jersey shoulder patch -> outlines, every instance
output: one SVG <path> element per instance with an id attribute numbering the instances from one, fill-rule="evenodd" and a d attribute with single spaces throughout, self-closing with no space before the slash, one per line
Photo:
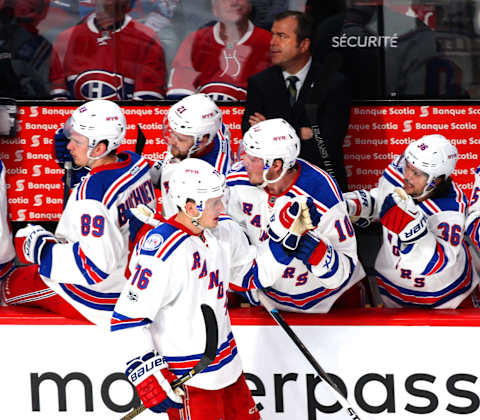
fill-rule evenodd
<path id="1" fill-rule="evenodd" d="M 154 256 L 163 260 L 165 262 L 168 258 L 190 235 L 177 227 L 167 223 L 163 223 L 150 231 L 137 243 L 135 252 L 140 255 L 145 255 Z"/>
<path id="2" fill-rule="evenodd" d="M 238 185 L 247 185 L 251 186 L 252 185 L 249 180 L 246 168 L 244 166 L 241 162 L 236 162 L 238 163 L 233 164 L 230 170 L 227 175 L 226 179 L 226 183 L 228 187 L 232 187 Z"/>

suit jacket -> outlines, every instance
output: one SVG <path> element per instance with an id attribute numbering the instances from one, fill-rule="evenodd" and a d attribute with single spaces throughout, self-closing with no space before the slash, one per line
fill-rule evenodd
<path id="1" fill-rule="evenodd" d="M 351 95 L 351 85 L 345 76 L 324 64 L 313 62 L 298 96 L 297 102 L 291 107 L 289 101 L 289 95 L 280 66 L 272 66 L 248 79 L 247 98 L 245 110 L 242 121 L 242 130 L 244 134 L 250 127 L 248 117 L 256 112 L 263 114 L 267 119 L 276 118 L 284 118 L 293 126 L 299 135 L 301 127 L 311 127 L 311 123 L 308 118 L 305 109 L 305 104 L 312 103 L 318 104 L 317 121 L 329 155 L 334 167 L 335 177 L 342 191 L 348 190 L 343 158 L 343 141 L 347 131 L 350 117 Z M 314 139 L 301 141 L 301 157 L 320 167 L 324 166 Z"/>

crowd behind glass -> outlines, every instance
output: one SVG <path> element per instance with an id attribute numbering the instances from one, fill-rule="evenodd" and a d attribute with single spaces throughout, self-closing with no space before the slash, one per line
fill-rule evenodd
<path id="1" fill-rule="evenodd" d="M 270 65 L 266 34 L 259 29 L 269 31 L 276 13 L 289 9 L 304 11 L 312 15 L 315 25 L 312 47 L 313 57 L 319 61 L 340 60 L 340 69 L 352 82 L 354 99 L 392 99 L 479 98 L 480 91 L 480 2 L 465 0 L 446 2 L 434 0 L 125 0 L 0 0 L 0 95 L 18 99 L 177 99 L 195 91 L 211 92 L 210 82 L 233 86 L 233 90 L 222 95 L 212 92 L 215 100 L 243 100 L 247 78 Z M 248 16 L 230 16 L 228 9 L 232 3 L 248 12 Z M 226 66 L 220 63 L 217 50 L 208 43 L 219 42 Z M 261 36 L 249 37 L 255 28 Z M 215 24 L 219 22 L 227 22 L 223 27 Z"/>

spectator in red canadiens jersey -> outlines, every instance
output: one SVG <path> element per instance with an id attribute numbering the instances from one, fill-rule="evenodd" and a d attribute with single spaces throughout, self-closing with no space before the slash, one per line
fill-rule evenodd
<path id="1" fill-rule="evenodd" d="M 130 0 L 97 0 L 95 12 L 90 14 L 79 24 L 61 33 L 54 44 L 54 50 L 50 72 L 51 86 L 50 94 L 55 99 L 108 99 L 112 100 L 129 99 L 162 99 L 165 93 L 164 89 L 166 73 L 164 51 L 153 30 L 138 22 L 127 14 L 130 6 Z"/>
<path id="2" fill-rule="evenodd" d="M 270 66 L 269 50 L 270 32 L 255 26 L 248 18 L 251 8 L 250 0 L 212 0 L 212 8 L 214 15 L 218 18 L 218 22 L 213 25 L 202 28 L 188 35 L 181 45 L 172 65 L 167 91 L 167 98 L 178 99 L 196 92 L 206 93 L 215 100 L 246 100 L 247 78 Z"/>

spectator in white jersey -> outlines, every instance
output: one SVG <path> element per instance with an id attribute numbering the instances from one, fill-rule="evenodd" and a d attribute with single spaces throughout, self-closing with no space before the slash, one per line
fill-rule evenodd
<path id="1" fill-rule="evenodd" d="M 112 319 L 113 335 L 119 342 L 115 351 L 122 351 L 127 362 L 126 375 L 134 385 L 144 406 L 158 413 L 168 410 L 169 419 L 185 419 L 200 420 L 209 419 L 238 420 L 259 419 L 260 417 L 245 380 L 226 308 L 228 287 L 240 290 L 267 286 L 271 280 L 281 274 L 270 251 L 268 240 L 259 247 L 250 246 L 240 227 L 223 213 L 225 209 L 222 200 L 224 192 L 225 177 L 205 161 L 188 157 L 176 166 L 170 181 L 169 197 L 177 207 L 176 215 L 164 223 L 150 221 L 157 226 L 140 239 L 136 245 L 129 264 L 132 274 L 116 304 Z M 170 385 L 175 378 L 190 371 L 200 359 L 205 347 L 205 328 L 200 307 L 207 303 L 214 311 L 218 325 L 218 343 L 215 360 L 203 371 L 190 379 L 184 390 L 184 399 L 173 391 Z"/>
<path id="2" fill-rule="evenodd" d="M 75 110 L 64 126 L 64 135 L 70 140 L 67 146 L 76 166 L 89 166 L 91 170 L 80 183 L 73 188 L 54 234 L 37 225 L 30 225 L 17 231 L 15 245 L 18 257 L 22 262 L 31 264 L 15 269 L 2 284 L 1 295 L 4 303 L 12 305 L 36 306 L 75 319 L 87 319 L 96 324 L 109 327 L 113 308 L 123 286 L 128 254 L 129 224 L 126 214 L 128 209 L 142 203 L 154 207 L 156 202 L 147 161 L 134 153 L 128 152 L 116 153 L 125 136 L 126 122 L 122 109 L 113 102 L 105 100 L 94 100 L 84 104 Z"/>
<path id="3" fill-rule="evenodd" d="M 425 135 L 408 145 L 403 154 L 399 156 L 385 169 L 377 187 L 370 191 L 360 190 L 345 194 L 350 217 L 363 223 L 373 220 L 379 220 L 383 229 L 383 243 L 375 261 L 375 267 L 379 289 L 385 306 L 389 307 L 452 308 L 475 306 L 474 291 L 479 281 L 478 273 L 472 269 L 471 255 L 464 240 L 464 232 L 467 203 L 465 195 L 450 177 L 457 163 L 458 155 L 456 147 L 440 134 Z"/>
<path id="4" fill-rule="evenodd" d="M 348 216 L 342 194 L 335 180 L 324 171 L 306 161 L 299 159 L 300 141 L 294 129 L 282 118 L 260 121 L 249 129 L 243 139 L 240 163 L 234 165 L 227 178 L 227 185 L 229 189 L 228 214 L 243 227 L 252 244 L 259 244 L 271 237 L 292 249 L 288 254 L 283 253 L 283 247 L 272 249 L 277 258 L 277 264 L 283 267 L 282 274 L 273 280 L 273 285 L 262 291 L 276 308 L 287 311 L 321 313 L 328 312 L 334 303 L 338 306 L 363 306 L 361 279 L 366 275 L 358 260 L 355 233 Z M 319 225 L 307 235 L 300 236 L 291 233 L 289 225 L 293 224 L 302 201 L 306 202 L 314 225 Z M 253 292 L 250 297 L 251 303 L 258 303 Z"/>

